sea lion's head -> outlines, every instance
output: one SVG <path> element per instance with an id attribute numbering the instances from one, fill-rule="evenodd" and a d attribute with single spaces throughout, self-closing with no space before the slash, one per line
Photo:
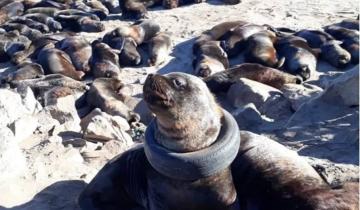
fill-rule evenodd
<path id="1" fill-rule="evenodd" d="M 346 66 L 351 60 L 351 54 L 340 46 L 338 41 L 336 40 L 331 40 L 321 46 L 321 56 L 333 66 L 342 68 Z"/>
<path id="2" fill-rule="evenodd" d="M 164 75 L 154 75 L 150 74 L 146 79 L 143 90 L 144 98 L 149 108 L 156 116 L 156 121 L 158 128 L 157 141 L 165 147 L 173 151 L 180 152 L 187 152 L 199 150 L 212 144 L 216 139 L 220 130 L 220 119 L 222 116 L 222 112 L 206 85 L 200 78 L 184 73 L 175 72 Z"/>

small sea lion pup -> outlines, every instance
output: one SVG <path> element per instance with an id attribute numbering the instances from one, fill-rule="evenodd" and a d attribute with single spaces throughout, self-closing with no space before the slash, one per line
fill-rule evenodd
<path id="1" fill-rule="evenodd" d="M 90 64 L 91 70 L 92 73 L 95 78 L 103 77 L 112 78 L 118 78 L 118 77 L 120 73 L 119 58 L 118 57 L 117 52 L 110 47 L 106 44 L 99 41 L 100 40 L 96 40 L 91 43 L 92 49 L 92 56 L 90 60 Z"/>
<path id="2" fill-rule="evenodd" d="M 96 108 L 100 108 L 102 111 L 107 113 L 111 115 L 117 115 L 122 117 L 128 120 L 128 122 L 136 122 L 140 120 L 140 117 L 126 106 L 124 102 L 127 96 L 121 95 L 121 90 L 125 85 L 117 78 L 96 78 L 92 84 L 89 91 L 87 93 L 86 100 L 89 105 Z"/>
<path id="3" fill-rule="evenodd" d="M 275 46 L 280 57 L 285 57 L 285 62 L 282 68 L 287 72 L 294 75 L 298 75 L 302 77 L 304 81 L 310 78 L 311 74 L 316 70 L 317 62 L 317 58 L 319 55 L 319 51 L 315 51 L 315 50 L 309 47 L 306 40 L 300 37 L 290 36 L 281 38 L 276 42 Z"/>
<path id="4" fill-rule="evenodd" d="M 85 73 L 81 71 L 77 71 L 71 61 L 71 58 L 63 51 L 55 48 L 54 44 L 51 43 L 47 45 L 39 52 L 37 59 L 38 63 L 43 67 L 45 74 L 61 74 L 72 78 L 76 80 L 81 80 Z"/>
<path id="5" fill-rule="evenodd" d="M 259 32 L 252 35 L 246 41 L 247 45 L 245 53 L 245 61 L 248 62 L 258 63 L 267 66 L 277 68 L 279 68 L 284 64 L 285 58 L 278 59 L 277 51 L 276 50 L 274 46 L 274 44 L 276 41 L 276 36 L 273 32 L 266 30 Z"/>
<path id="6" fill-rule="evenodd" d="M 286 84 L 302 84 L 302 77 L 292 75 L 276 69 L 264 66 L 260 64 L 250 63 L 244 63 L 239 65 L 232 67 L 224 71 L 219 72 L 212 75 L 204 79 L 204 81 L 212 93 L 227 92 L 231 85 L 237 82 L 241 78 L 245 78 L 249 79 L 271 86 L 275 88 L 280 89 Z"/>
<path id="7" fill-rule="evenodd" d="M 304 38 L 307 42 L 310 47 L 312 48 L 316 48 L 320 49 L 320 56 L 326 61 L 332 65 L 336 67 L 343 67 L 350 62 L 351 58 L 351 55 L 344 49 L 340 46 L 340 42 L 336 41 L 334 37 L 327 33 L 323 31 L 317 30 L 302 30 L 298 32 L 293 35 Z"/>
<path id="8" fill-rule="evenodd" d="M 229 63 L 228 58 L 226 53 L 220 46 L 220 42 L 218 41 L 208 41 L 200 45 L 200 46 L 194 53 L 193 65 L 194 73 L 196 76 L 203 77 L 207 77 L 217 72 L 222 71 L 228 68 L 229 67 Z"/>
<path id="9" fill-rule="evenodd" d="M 266 210 L 321 210 L 330 209 L 335 206 L 339 209 L 354 209 L 358 206 L 357 199 L 358 193 L 355 185 L 346 186 L 341 189 L 334 190 L 330 188 L 307 162 L 296 154 L 275 141 L 245 132 L 240 135 L 236 122 L 233 117 L 219 106 L 205 84 L 201 79 L 191 75 L 175 72 L 163 76 L 157 75 L 149 75 L 145 82 L 144 89 L 144 98 L 150 109 L 157 117 L 147 127 L 145 143 L 126 152 L 113 159 L 98 173 L 81 194 L 79 198 L 80 207 L 87 210 L 134 209 L 163 210 L 206 210 L 249 210 L 253 209 Z"/>
<path id="10" fill-rule="evenodd" d="M 167 33 L 161 32 L 150 39 L 149 44 L 149 57 L 150 57 L 148 62 L 150 66 L 156 66 L 160 65 L 165 62 L 170 52 L 171 48 L 171 40 L 170 36 Z"/>
<path id="11" fill-rule="evenodd" d="M 325 31 L 330 34 L 337 39 L 343 42 L 341 46 L 348 51 L 351 55 L 351 60 L 353 64 L 358 64 L 359 62 L 359 31 L 355 30 L 353 30 L 337 26 L 327 26 L 329 27 L 325 27 Z"/>

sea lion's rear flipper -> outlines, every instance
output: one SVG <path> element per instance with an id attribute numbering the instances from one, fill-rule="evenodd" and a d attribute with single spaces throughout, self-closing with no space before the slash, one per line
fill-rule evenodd
<path id="1" fill-rule="evenodd" d="M 123 153 L 114 158 L 105 165 L 98 173 L 79 196 L 78 201 L 79 206 L 83 210 L 141 210 L 145 208 L 147 198 L 146 189 L 146 168 L 149 166 L 142 146 L 138 146 Z"/>

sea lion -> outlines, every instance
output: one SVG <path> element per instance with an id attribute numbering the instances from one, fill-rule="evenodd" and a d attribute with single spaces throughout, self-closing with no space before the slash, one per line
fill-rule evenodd
<path id="1" fill-rule="evenodd" d="M 165 61 L 168 56 L 171 49 L 171 39 L 169 35 L 165 33 L 161 32 L 150 39 L 149 44 L 149 58 L 148 62 L 150 66 L 157 66 L 161 64 Z"/>
<path id="2" fill-rule="evenodd" d="M 95 20 L 91 17 L 90 16 L 76 15 L 58 15 L 54 18 L 61 23 L 63 28 L 66 28 L 71 30 L 75 32 L 100 32 L 105 30 L 105 26 L 104 25 L 101 21 Z"/>
<path id="3" fill-rule="evenodd" d="M 36 8 L 31 8 L 26 10 L 25 14 L 32 14 L 39 13 L 44 14 L 51 17 L 54 17 L 56 13 L 60 11 L 59 9 L 51 7 L 38 7 Z"/>
<path id="4" fill-rule="evenodd" d="M 134 23 L 133 25 L 129 26 L 125 26 L 116 28 L 116 33 L 119 36 L 125 37 L 129 37 L 133 38 L 135 42 L 139 45 L 150 40 L 153 37 L 160 31 L 160 25 L 154 21 L 152 20 L 142 20 Z"/>
<path id="5" fill-rule="evenodd" d="M 136 122 L 140 119 L 138 115 L 132 111 L 123 103 L 124 97 L 122 94 L 119 94 L 121 89 L 124 85 L 118 78 L 96 78 L 92 84 L 87 94 L 86 100 L 89 105 L 96 108 L 100 108 L 102 111 L 107 113 L 111 115 L 117 115 L 122 117 L 128 120 L 128 122 Z"/>
<path id="6" fill-rule="evenodd" d="M 21 64 L 16 66 L 17 70 L 16 71 L 9 74 L 5 77 L 5 81 L 7 82 L 24 80 L 40 78 L 41 77 L 44 75 L 44 71 L 40 64 L 34 63 L 25 62 Z"/>
<path id="7" fill-rule="evenodd" d="M 349 29 L 356 30 L 360 31 L 359 30 L 359 19 L 345 19 L 338 23 L 334 24 L 334 25 Z"/>
<path id="8" fill-rule="evenodd" d="M 87 5 L 94 9 L 101 11 L 105 16 L 106 17 L 102 19 L 104 19 L 109 15 L 109 11 L 107 7 L 105 7 L 101 1 L 96 0 L 92 0 L 85 3 L 87 4 Z"/>
<path id="9" fill-rule="evenodd" d="M 77 71 L 71 61 L 70 57 L 63 51 L 55 48 L 54 44 L 51 43 L 43 47 L 38 54 L 37 59 L 38 63 L 43 67 L 45 74 L 61 74 L 72 78 L 76 80 L 81 80 L 85 73 L 81 71 Z"/>
<path id="10" fill-rule="evenodd" d="M 266 210 L 287 210 L 291 209 L 302 210 L 320 210 L 331 209 L 334 204 L 339 209 L 356 209 L 358 192 L 357 187 L 344 187 L 339 190 L 333 190 L 325 183 L 317 172 L 302 158 L 282 145 L 272 140 L 243 131 L 240 138 L 236 122 L 229 113 L 221 109 L 210 92 L 200 78 L 182 73 L 174 72 L 163 76 L 159 75 L 149 75 L 145 82 L 144 89 L 144 98 L 150 109 L 157 116 L 147 128 L 144 146 L 140 145 L 116 157 L 105 165 L 80 195 L 79 200 L 80 207 L 87 210 L 102 209 L 150 209 L 154 210 L 167 209 L 178 210 L 182 209 L 193 210 L 203 209 L 212 210 L 249 210 L 253 209 Z"/>
<path id="11" fill-rule="evenodd" d="M 214 26 L 211 29 L 204 32 L 198 37 L 195 40 L 193 47 L 193 52 L 197 50 L 201 45 L 208 41 L 215 41 L 221 39 L 223 39 L 223 36 L 229 31 L 238 26 L 241 26 L 247 24 L 247 22 L 243 21 L 231 21 L 227 22 L 223 22 Z"/>
<path id="12" fill-rule="evenodd" d="M 329 34 L 323 31 L 319 30 L 308 30 L 304 29 L 306 30 L 300 30 L 300 31 L 295 33 L 294 35 L 300 37 L 304 38 L 307 42 L 310 47 L 313 48 L 319 48 L 327 42 L 330 41 L 334 40 L 335 38 Z"/>
<path id="13" fill-rule="evenodd" d="M 117 28 L 112 31 L 106 34 L 103 38 L 103 42 L 107 44 L 114 49 L 119 50 L 120 54 L 119 55 L 120 66 L 135 66 L 140 64 L 141 62 L 141 56 L 137 49 L 138 44 L 135 41 L 132 37 L 127 36 L 124 37 L 121 33 L 122 29 Z"/>
<path id="14" fill-rule="evenodd" d="M 61 23 L 53 19 L 53 18 L 41 13 L 32 13 L 34 14 L 30 14 L 24 15 L 24 17 L 44 24 L 47 25 L 52 32 L 60 31 L 62 30 L 62 26 Z"/>
<path id="15" fill-rule="evenodd" d="M 311 74 L 316 70 L 317 62 L 317 58 L 320 52 L 313 49 L 309 47 L 305 39 L 300 37 L 292 36 L 285 37 L 279 38 L 275 45 L 275 47 L 280 57 L 285 57 L 285 62 L 282 68 L 287 72 L 294 75 L 298 75 L 302 77 L 304 81 L 310 78 Z"/>
<path id="16" fill-rule="evenodd" d="M 56 8 L 60 10 L 68 9 L 69 7 L 69 5 L 68 4 L 64 4 L 56 1 L 50 0 L 43 0 L 37 3 L 32 6 L 33 8 L 40 7 L 49 7 Z"/>
<path id="17" fill-rule="evenodd" d="M 65 10 L 61 10 L 56 12 L 55 15 L 55 19 L 58 19 L 65 16 L 85 16 L 89 17 L 93 20 L 100 21 L 100 18 L 96 15 L 89 12 L 82 11 L 77 9 L 69 9 Z"/>
<path id="18" fill-rule="evenodd" d="M 19 51 L 24 50 L 28 48 L 31 42 L 27 37 L 23 36 L 17 31 L 13 31 L 7 32 L 5 31 L 4 33 L 0 34 L 0 62 L 6 62 L 10 60 L 12 56 L 18 52 Z"/>
<path id="19" fill-rule="evenodd" d="M 74 36 L 76 37 L 69 37 L 64 39 L 58 43 L 56 44 L 58 45 L 60 50 L 62 50 L 67 53 L 70 57 L 73 64 L 76 69 L 85 72 L 89 72 L 90 70 L 89 61 L 91 57 L 92 53 L 92 48 L 89 42 L 83 38 L 79 36 Z"/>
<path id="20" fill-rule="evenodd" d="M 348 51 L 351 55 L 351 59 L 352 63 L 356 64 L 359 63 L 359 35 L 360 35 L 359 31 L 355 30 L 353 30 L 337 26 L 327 26 L 329 27 L 325 27 L 325 31 L 330 34 L 337 39 L 343 42 L 341 46 Z"/>
<path id="21" fill-rule="evenodd" d="M 4 23 L 12 17 L 18 16 L 23 14 L 24 10 L 24 5 L 20 2 L 16 1 L 12 2 L 9 2 L 5 1 L 4 4 L 5 2 L 4 6 L 0 7 L 0 25 Z"/>
<path id="22" fill-rule="evenodd" d="M 327 33 L 323 31 L 317 30 L 302 30 L 298 32 L 293 35 L 304 38 L 307 42 L 310 47 L 313 48 L 319 48 L 321 52 L 320 55 L 324 60 L 328 62 L 332 65 L 336 67 L 344 67 L 348 62 L 349 64 L 351 55 L 344 49 L 340 46 L 339 42 L 336 41 L 334 37 Z"/>
<path id="23" fill-rule="evenodd" d="M 16 53 L 11 59 L 12 63 L 19 64 L 28 58 L 31 59 L 36 59 L 40 50 L 45 46 L 51 43 L 54 44 L 63 39 L 69 36 L 73 36 L 75 34 L 67 32 L 66 33 L 62 32 L 60 33 L 59 33 L 48 35 L 41 36 L 41 37 L 32 41 L 29 47 L 22 51 Z"/>
<path id="24" fill-rule="evenodd" d="M 111 14 L 117 14 L 121 12 L 119 4 L 119 1 L 115 0 L 101 0 L 101 1 L 107 8 Z"/>
<path id="25" fill-rule="evenodd" d="M 10 19 L 8 22 L 12 23 L 16 23 L 23 24 L 33 29 L 39 30 L 40 32 L 44 33 L 48 33 L 50 30 L 48 26 L 44 24 L 25 17 L 24 17 L 21 16 Z"/>
<path id="26" fill-rule="evenodd" d="M 207 85 L 211 92 L 215 93 L 222 92 L 227 92 L 231 85 L 237 82 L 241 78 L 245 78 L 249 79 L 271 86 L 275 88 L 280 89 L 286 84 L 302 84 L 302 78 L 297 76 L 292 75 L 278 70 L 273 68 L 267 67 L 260 64 L 249 63 L 245 63 L 230 68 L 224 71 L 216 73 L 204 79 L 204 81 Z"/>
<path id="27" fill-rule="evenodd" d="M 220 46 L 220 42 L 218 41 L 208 41 L 199 46 L 201 47 L 199 47 L 194 53 L 193 65 L 194 73 L 197 76 L 203 77 L 207 77 L 217 72 L 222 71 L 228 68 L 229 66 L 229 62 L 227 56 L 227 55 L 224 51 Z"/>
<path id="28" fill-rule="evenodd" d="M 261 31 L 254 34 L 247 38 L 246 44 L 245 57 L 245 61 L 248 62 L 252 62 L 261 64 L 269 67 L 280 68 L 284 63 L 285 58 L 278 59 L 278 57 L 274 44 L 276 41 L 276 35 L 272 32 L 267 30 L 265 31 Z"/>
<path id="29" fill-rule="evenodd" d="M 327 42 L 321 46 L 321 58 L 323 59 L 332 65 L 332 66 L 341 68 L 346 66 L 351 60 L 351 54 L 339 45 L 339 44 L 337 40 L 333 40 Z"/>
<path id="30" fill-rule="evenodd" d="M 3 28 L 7 31 L 12 31 L 16 30 L 19 31 L 20 34 L 27 37 L 28 38 L 32 41 L 41 37 L 43 34 L 39 31 L 35 29 L 32 29 L 27 26 L 23 24 L 17 23 L 7 23 L 0 26 Z"/>
<path id="31" fill-rule="evenodd" d="M 92 50 L 92 56 L 90 62 L 91 71 L 95 78 L 103 77 L 114 78 L 118 78 L 120 73 L 119 59 L 117 53 L 110 47 L 106 44 L 99 41 L 100 40 L 96 40 L 91 43 Z"/>
<path id="32" fill-rule="evenodd" d="M 235 56 L 240 53 L 242 49 L 245 49 L 245 41 L 252 35 L 261 31 L 267 30 L 268 28 L 269 27 L 253 24 L 242 24 L 244 25 L 239 25 L 233 28 L 226 33 L 223 37 L 224 41 L 222 41 L 221 45 L 230 57 Z"/>

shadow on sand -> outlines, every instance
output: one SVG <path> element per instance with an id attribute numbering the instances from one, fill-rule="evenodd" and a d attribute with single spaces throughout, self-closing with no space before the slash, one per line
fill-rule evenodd
<path id="1" fill-rule="evenodd" d="M 50 210 L 48 209 L 55 210 L 77 210 L 81 209 L 77 205 L 77 199 L 82 190 L 85 188 L 86 184 L 84 181 L 76 180 L 70 180 L 66 181 L 60 181 L 53 184 L 45 188 L 34 196 L 31 201 L 11 208 L 5 208 L 0 205 L 0 210 Z"/>

